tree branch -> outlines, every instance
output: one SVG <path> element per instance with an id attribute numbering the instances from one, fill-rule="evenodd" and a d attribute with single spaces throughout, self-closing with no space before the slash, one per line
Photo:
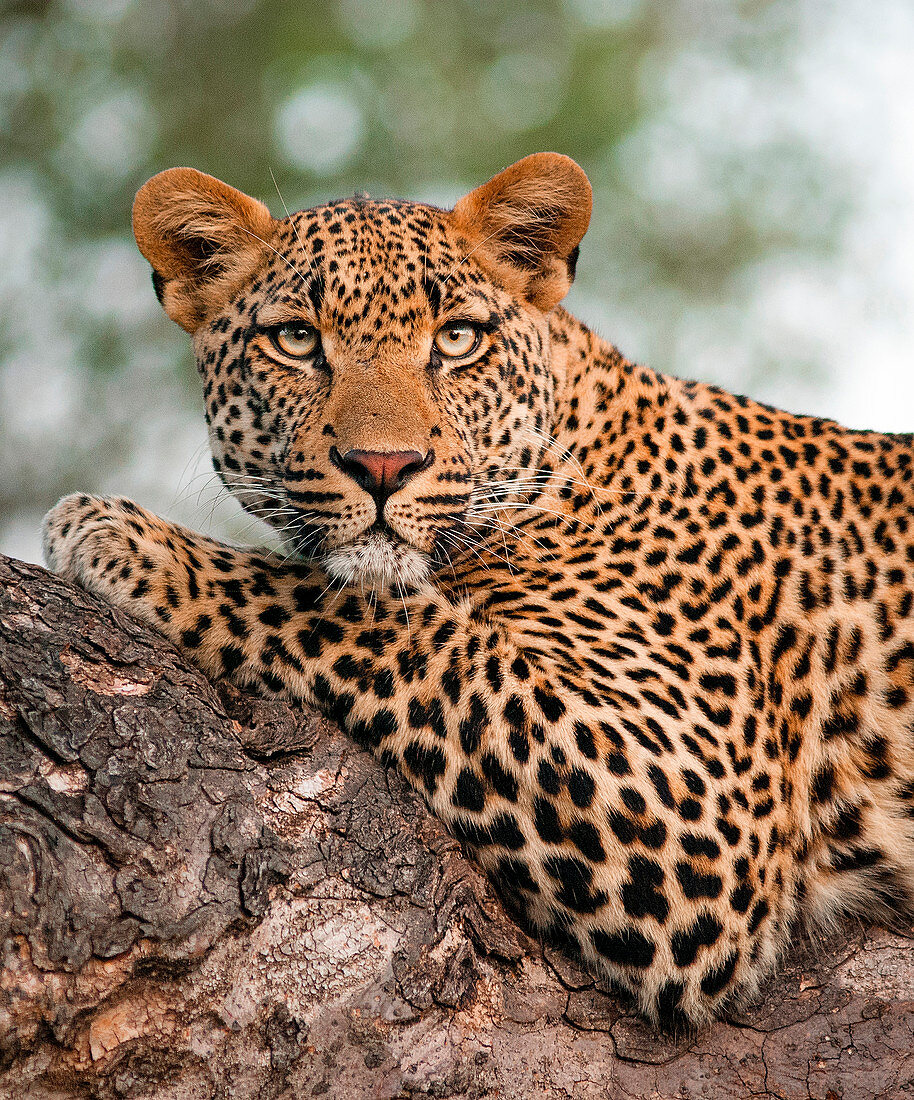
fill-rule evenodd
<path id="1" fill-rule="evenodd" d="M 659 1037 L 569 960 L 538 947 L 511 923 L 481 877 L 411 791 L 317 715 L 210 684 L 156 633 L 36 567 L 0 557 L 0 1064 L 0 1097 L 339 1098 L 424 1096 L 525 1098 L 682 1097 L 897 1097 L 914 1088 L 914 953 L 907 933 L 847 928 L 826 943 L 799 943 L 757 1006 L 696 1036 Z"/>

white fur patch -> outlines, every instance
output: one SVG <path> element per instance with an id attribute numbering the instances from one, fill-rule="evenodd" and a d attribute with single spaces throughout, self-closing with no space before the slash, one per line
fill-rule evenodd
<path id="1" fill-rule="evenodd" d="M 333 549 L 323 557 L 323 565 L 330 577 L 338 581 L 375 588 L 397 585 L 407 590 L 418 588 L 427 578 L 429 573 L 429 561 L 427 555 L 399 541 L 393 541 L 380 531 L 369 531 L 367 534 L 344 546 Z"/>

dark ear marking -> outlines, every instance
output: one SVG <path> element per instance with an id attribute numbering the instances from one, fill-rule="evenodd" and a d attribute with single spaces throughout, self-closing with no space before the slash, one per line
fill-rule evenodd
<path id="1" fill-rule="evenodd" d="M 164 293 L 166 282 L 165 278 L 157 271 L 153 270 L 151 274 L 154 291 L 160 304 L 163 304 Z"/>

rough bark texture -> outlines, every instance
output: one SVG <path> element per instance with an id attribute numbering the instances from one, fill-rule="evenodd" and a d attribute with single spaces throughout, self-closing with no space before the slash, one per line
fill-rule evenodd
<path id="1" fill-rule="evenodd" d="M 225 1098 L 497 1097 L 506 1098 L 914 1098 L 914 942 L 905 930 L 842 928 L 824 943 L 799 943 L 754 1008 L 695 1036 L 659 1037 L 567 959 L 542 950 L 511 923 L 481 877 L 408 788 L 316 715 L 211 685 L 155 633 L 35 567 L 0 558 L 0 1097 Z"/>

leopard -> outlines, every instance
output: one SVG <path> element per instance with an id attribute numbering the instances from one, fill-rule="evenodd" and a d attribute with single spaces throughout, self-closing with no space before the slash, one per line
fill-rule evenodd
<path id="1" fill-rule="evenodd" d="M 127 499 L 72 493 L 47 513 L 42 536 L 47 566 L 157 629 L 210 677 L 316 708 L 407 781 L 486 872 L 516 919 L 618 989 L 654 1026 L 698 1028 L 756 997 L 799 926 L 829 934 L 848 912 L 888 921 L 911 911 L 914 894 L 914 436 L 847 428 L 637 365 L 563 307 L 590 218 L 593 192 L 584 170 L 562 153 L 536 153 L 511 165 L 446 209 L 420 202 L 353 196 L 275 218 L 264 203 L 190 167 L 158 173 L 136 194 L 132 226 L 164 311 L 193 338 L 215 471 L 229 493 L 273 530 L 274 548 L 230 545 L 162 519 Z"/>

